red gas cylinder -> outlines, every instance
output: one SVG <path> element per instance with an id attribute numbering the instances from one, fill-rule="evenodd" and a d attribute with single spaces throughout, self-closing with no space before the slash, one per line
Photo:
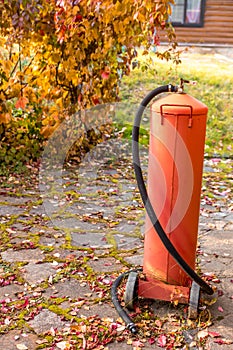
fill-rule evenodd
<path id="1" fill-rule="evenodd" d="M 186 93 L 171 93 L 154 102 L 151 108 L 151 117 L 148 171 L 148 194 L 156 214 L 166 234 L 178 252 L 191 268 L 195 270 L 196 252 L 198 229 L 204 150 L 206 123 L 208 107 Z M 191 283 L 190 279 L 168 252 L 158 236 L 150 220 L 147 215 L 145 232 L 143 272 L 151 279 L 155 279 L 173 285 L 189 287 Z"/>

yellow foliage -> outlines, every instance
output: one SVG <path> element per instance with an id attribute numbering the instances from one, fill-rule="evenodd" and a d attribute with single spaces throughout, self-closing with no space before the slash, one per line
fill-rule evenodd
<path id="1" fill-rule="evenodd" d="M 43 121 L 42 134 L 48 137 L 57 126 L 56 115 L 67 113 L 73 113 L 79 109 L 84 109 L 96 104 L 116 101 L 118 97 L 118 86 L 122 75 L 128 74 L 131 61 L 134 56 L 134 48 L 144 46 L 146 50 L 150 45 L 150 37 L 154 32 L 155 26 L 157 31 L 164 26 L 163 22 L 167 20 L 171 10 L 170 4 L 174 0 L 127 0 L 121 1 L 103 0 L 99 1 L 89 0 L 79 0 L 75 5 L 69 0 L 58 1 L 36 0 L 37 6 L 32 3 L 31 14 L 27 16 L 27 7 L 24 2 L 20 2 L 20 17 L 18 16 L 19 10 L 19 2 L 13 1 L 8 3 L 7 7 L 3 8 L 3 15 L 4 21 L 0 29 L 1 58 L 0 71 L 3 78 L 0 83 L 1 98 L 21 108 L 29 108 L 40 103 L 41 113 L 46 116 Z M 168 38 L 174 38 L 174 33 L 168 28 Z M 7 111 L 1 112 L 6 115 L 0 120 L 8 120 Z M 20 22 L 21 16 L 24 20 L 23 26 Z M 17 19 L 21 24 L 17 26 Z"/>
<path id="2" fill-rule="evenodd" d="M 52 53 L 51 57 L 50 58 L 51 63 L 58 63 L 61 59 L 59 53 Z"/>
<path id="3" fill-rule="evenodd" d="M 1 65 L 3 70 L 6 71 L 10 71 L 12 68 L 12 62 L 9 60 L 3 60 L 2 62 L 1 60 Z"/>
<path id="4" fill-rule="evenodd" d="M 43 135 L 45 139 L 48 139 L 54 132 L 59 126 L 60 124 L 58 121 L 55 125 L 51 126 L 52 125 L 47 125 L 43 127 L 42 127 L 41 131 L 41 135 Z"/>
<path id="5" fill-rule="evenodd" d="M 63 106 L 63 98 L 62 97 L 56 100 L 56 105 L 60 107 L 61 109 Z"/>
<path id="6" fill-rule="evenodd" d="M 76 5 L 75 5 L 72 10 L 72 13 L 74 16 L 77 15 L 77 14 L 80 10 L 80 8 Z"/>
<path id="7" fill-rule="evenodd" d="M 3 113 L 5 114 L 0 113 L 0 124 L 6 124 L 10 122 L 11 118 L 11 117 L 10 113 Z"/>

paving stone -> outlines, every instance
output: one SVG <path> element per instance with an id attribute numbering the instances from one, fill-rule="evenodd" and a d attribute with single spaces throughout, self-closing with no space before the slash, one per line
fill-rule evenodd
<path id="1" fill-rule="evenodd" d="M 225 218 L 226 221 L 233 223 L 233 213 L 231 212 L 230 214 L 228 213 Z"/>
<path id="2" fill-rule="evenodd" d="M 6 286 L 2 286 L 0 289 L 0 299 L 5 299 L 7 297 L 13 299 L 17 298 L 16 297 L 16 294 L 23 292 L 24 288 L 22 285 L 18 285 L 13 283 L 13 284 L 8 285 Z"/>
<path id="3" fill-rule="evenodd" d="M 130 191 L 127 191 L 123 192 L 119 192 L 119 196 L 122 202 L 127 202 L 125 201 L 129 202 L 128 201 L 133 199 L 134 196 L 132 192 Z M 124 206 L 124 203 L 123 204 Z"/>
<path id="4" fill-rule="evenodd" d="M 96 304 L 88 306 L 88 308 L 83 308 L 85 307 L 80 308 L 77 313 L 77 316 L 83 316 L 88 317 L 96 315 L 101 318 L 111 318 L 114 320 L 118 319 L 119 317 L 119 316 L 115 309 L 112 305 L 110 305 L 107 303 L 98 303 L 100 304 Z"/>
<path id="5" fill-rule="evenodd" d="M 152 302 L 151 308 L 156 317 L 160 318 L 164 318 L 166 319 L 170 316 L 174 316 L 174 315 L 178 316 L 182 316 L 184 311 L 184 307 L 183 305 L 179 305 L 175 306 L 168 302 L 159 300 L 156 300 Z M 169 327 L 169 323 L 165 326 Z"/>
<path id="6" fill-rule="evenodd" d="M 123 267 L 123 265 L 118 262 L 115 258 L 111 258 L 100 258 L 97 260 L 92 260 L 88 262 L 88 266 L 89 264 L 93 269 L 94 271 L 99 272 L 105 272 L 118 271 L 122 269 Z"/>
<path id="7" fill-rule="evenodd" d="M 18 206 L 1 205 L 0 208 L 0 215 L 6 215 L 10 213 L 10 215 L 18 215 L 23 213 L 26 209 L 24 208 L 22 208 Z"/>
<path id="8" fill-rule="evenodd" d="M 231 274 L 227 277 L 229 278 L 221 278 L 221 285 L 222 289 L 226 295 L 230 297 L 231 299 L 233 296 L 233 289 L 232 276 L 233 264 L 231 264 Z M 230 300 L 233 301 L 233 299 Z"/>
<path id="9" fill-rule="evenodd" d="M 44 236 L 43 235 L 40 239 L 39 243 L 44 246 L 54 247 L 58 247 L 63 244 L 65 243 L 65 239 L 60 239 L 62 238 L 57 239 L 53 237 Z"/>
<path id="10" fill-rule="evenodd" d="M 233 231 L 233 223 L 229 222 L 230 223 L 226 223 L 225 229 L 229 231 Z"/>
<path id="11" fill-rule="evenodd" d="M 40 205 L 33 207 L 32 208 L 29 212 L 29 214 L 34 216 L 35 215 L 45 215 L 47 213 L 45 208 L 43 204 L 41 205 Z"/>
<path id="12" fill-rule="evenodd" d="M 216 302 L 212 305 L 209 308 L 213 318 L 215 320 L 219 318 L 223 318 L 223 320 L 219 321 L 218 320 L 218 325 L 222 325 L 223 324 L 227 325 L 225 318 L 229 316 L 230 316 L 232 322 L 233 318 L 233 315 L 229 315 L 229 311 L 233 306 L 233 300 L 229 298 L 225 293 L 223 296 L 217 298 Z"/>
<path id="13" fill-rule="evenodd" d="M 114 228 L 119 232 L 122 233 L 130 234 L 135 233 L 135 229 L 138 228 L 138 223 L 136 222 L 129 223 L 123 222 L 121 223 Z"/>
<path id="14" fill-rule="evenodd" d="M 218 328 L 219 326 L 220 332 L 224 337 L 228 337 L 229 338 L 233 341 L 232 327 L 233 323 L 233 314 L 231 313 L 227 315 L 223 318 L 223 319 L 219 321 Z M 225 326 L 226 328 L 226 334 L 225 331 Z M 233 302 L 232 300 L 231 302 Z"/>
<path id="15" fill-rule="evenodd" d="M 77 259 L 82 256 L 84 256 L 88 253 L 85 251 L 73 250 L 61 248 L 62 247 L 55 247 L 55 248 L 52 253 L 50 253 L 55 259 L 58 258 L 62 260 L 69 260 L 71 256 L 77 258 Z"/>
<path id="16" fill-rule="evenodd" d="M 213 222 L 215 226 L 215 229 L 218 230 L 223 230 L 226 225 L 226 221 L 218 220 L 217 220 Z"/>
<path id="17" fill-rule="evenodd" d="M 224 270 L 223 272 L 222 270 L 221 276 L 228 278 L 232 277 L 233 263 L 229 264 Z"/>
<path id="18" fill-rule="evenodd" d="M 6 334 L 0 335 L 0 342 L 1 350 L 17 350 L 20 348 L 16 345 L 21 346 L 18 344 L 24 345 L 26 349 L 31 350 L 35 350 L 38 346 L 39 345 L 35 342 L 39 340 L 39 339 L 36 334 L 27 333 L 23 333 L 22 335 L 21 331 L 17 330 L 12 330 Z"/>
<path id="19" fill-rule="evenodd" d="M 18 231 L 22 231 L 27 233 L 32 227 L 31 223 L 29 226 L 27 222 L 23 223 L 19 222 L 14 222 L 12 226 L 11 225 L 12 230 L 15 230 L 16 231 L 15 234 L 18 234 Z"/>
<path id="20" fill-rule="evenodd" d="M 65 326 L 66 323 L 63 321 L 61 319 L 58 315 L 46 309 L 43 309 L 39 314 L 34 317 L 34 319 L 28 322 L 29 324 L 34 330 L 37 334 L 42 334 L 49 331 L 52 328 L 59 330 L 62 330 Z"/>
<path id="21" fill-rule="evenodd" d="M 137 190 L 137 188 L 136 184 L 129 183 L 128 181 L 124 183 L 123 179 L 121 182 L 121 187 L 122 191 L 127 191 L 132 194 L 133 191 Z"/>
<path id="22" fill-rule="evenodd" d="M 207 341 L 205 345 L 205 349 L 208 350 L 232 350 L 233 348 L 233 347 L 232 343 L 227 345 L 217 344 L 217 343 L 216 339 L 210 339 L 212 338 L 208 339 L 207 340 Z"/>
<path id="23" fill-rule="evenodd" d="M 93 186 L 85 186 L 84 188 L 80 188 L 79 191 L 80 194 L 89 195 L 93 194 L 93 196 L 94 196 L 100 192 L 108 192 L 108 188 L 104 186 L 95 186 L 95 180 L 93 183 Z M 87 181 L 89 182 L 89 178 Z M 91 181 L 93 181 L 92 178 Z"/>
<path id="24" fill-rule="evenodd" d="M 221 260 L 212 256 L 212 257 L 205 259 L 207 258 L 201 259 L 201 261 L 200 266 L 202 267 L 203 265 L 202 271 L 206 271 L 210 273 L 212 272 L 215 273 L 219 274 L 222 271 L 226 270 L 227 266 L 229 263 L 229 259 L 225 258 L 225 259 L 221 257 Z"/>
<path id="25" fill-rule="evenodd" d="M 28 283 L 32 284 L 36 284 L 44 280 L 45 280 L 51 276 L 56 274 L 56 270 L 54 269 L 50 263 L 46 263 L 38 264 L 29 263 L 28 265 L 24 266 L 23 270 L 24 270 L 23 276 Z"/>
<path id="26" fill-rule="evenodd" d="M 210 231 L 206 236 L 202 237 L 200 241 L 206 253 L 211 254 L 216 254 L 221 255 L 228 254 L 232 257 L 233 236 L 232 232 L 224 230 L 225 231 L 220 230 L 222 231 Z"/>
<path id="27" fill-rule="evenodd" d="M 220 220 L 228 216 L 229 215 L 225 212 L 215 212 L 211 215 L 213 219 L 214 220 L 218 220 L 218 219 Z"/>
<path id="28" fill-rule="evenodd" d="M 210 230 L 210 228 L 208 224 L 209 224 L 208 220 L 207 222 L 199 222 L 199 233 L 201 237 L 204 232 L 205 234 L 205 232 Z"/>
<path id="29" fill-rule="evenodd" d="M 130 256 L 123 259 L 126 260 L 126 261 L 134 266 L 142 266 L 143 264 L 143 255 L 134 255 Z"/>
<path id="30" fill-rule="evenodd" d="M 161 347 L 156 345 L 156 343 L 151 345 L 150 345 L 147 343 L 146 342 L 143 348 L 145 350 L 150 350 L 148 349 L 157 350 L 161 350 Z"/>
<path id="31" fill-rule="evenodd" d="M 133 348 L 132 346 L 127 344 L 123 342 L 114 342 L 107 345 L 108 350 L 113 350 L 114 348 L 114 350 L 118 349 L 125 350 L 132 350 Z"/>
<path id="32" fill-rule="evenodd" d="M 232 343 L 228 345 L 225 345 L 217 344 L 213 338 L 209 338 L 206 345 L 207 349 L 215 350 L 232 349 L 233 349 L 233 340 L 232 329 L 233 319 L 231 314 L 231 317 L 226 317 L 225 320 L 224 324 L 221 325 L 222 320 L 221 322 L 220 320 L 220 324 L 214 324 L 214 326 L 209 327 L 209 331 L 211 331 L 218 332 L 221 336 L 222 339 L 226 339 L 228 341 Z M 209 349 L 208 347 L 209 345 Z"/>
<path id="33" fill-rule="evenodd" d="M 48 226 L 48 223 L 44 223 L 43 221 L 38 224 L 37 224 L 33 227 L 30 228 L 30 233 L 37 234 L 43 237 L 44 236 L 59 238 L 60 237 L 65 237 L 65 235 L 64 231 L 56 229 L 50 228 L 52 227 Z"/>
<path id="34" fill-rule="evenodd" d="M 4 261 L 11 262 L 21 261 L 24 262 L 36 262 L 40 261 L 44 259 L 44 257 L 40 249 L 38 248 L 34 249 L 28 249 L 16 250 L 8 249 L 8 250 L 1 253 L 2 258 Z"/>
<path id="35" fill-rule="evenodd" d="M 27 240 L 28 236 L 29 235 L 26 235 L 25 233 L 21 235 L 21 236 L 13 238 L 10 239 L 10 241 L 13 246 L 16 245 L 14 246 L 18 245 L 20 246 L 22 242 L 22 241 Z M 12 234 L 11 236 L 13 236 Z"/>
<path id="36" fill-rule="evenodd" d="M 114 237 L 115 240 L 117 245 L 117 249 L 122 250 L 127 250 L 135 248 L 139 248 L 143 246 L 143 243 L 141 239 L 133 237 L 129 237 L 122 234 L 115 234 Z"/>
<path id="37" fill-rule="evenodd" d="M 72 279 L 68 279 L 61 282 L 56 283 L 51 287 L 47 288 L 43 296 L 48 298 L 52 296 L 55 297 L 67 297 L 73 300 L 77 300 L 79 298 L 84 298 L 88 296 L 89 300 L 97 297 L 97 295 L 93 292 L 91 290 L 87 283 L 82 283 L 74 278 L 70 278 Z"/>
<path id="38" fill-rule="evenodd" d="M 106 238 L 105 233 L 100 233 L 102 232 L 97 233 L 91 232 L 78 233 L 74 232 L 76 233 L 71 233 L 71 245 L 75 247 L 81 247 L 102 248 L 108 248 L 112 247 L 112 245 L 108 243 Z"/>
<path id="39" fill-rule="evenodd" d="M 107 348 L 109 350 L 117 349 L 126 350 L 134 350 L 136 347 L 134 345 L 130 345 L 124 342 L 120 343 L 122 342 L 114 342 L 109 344 L 108 343 Z M 160 347 L 155 344 L 149 345 L 149 343 L 144 343 L 142 349 L 145 350 L 151 349 L 154 350 L 161 350 L 161 347 Z"/>
<path id="40" fill-rule="evenodd" d="M 89 231 L 100 230 L 104 230 L 105 229 L 105 225 L 101 223 L 97 222 L 93 223 L 82 221 L 76 218 L 66 218 L 62 216 L 60 216 L 56 218 L 51 218 L 51 220 L 54 226 L 56 226 L 61 229 L 71 228 L 72 229 L 84 231 L 88 232 Z"/>
<path id="41" fill-rule="evenodd" d="M 76 202 L 71 205 L 67 208 L 67 212 L 71 213 L 69 214 L 84 215 L 89 215 L 93 213 L 102 213 L 104 217 L 105 216 L 112 215 L 114 212 L 114 208 L 112 207 L 102 206 L 98 203 L 91 201 L 87 200 L 87 202 L 86 203 L 80 202 Z"/>
<path id="42" fill-rule="evenodd" d="M 32 198 L 20 196 L 21 197 L 11 196 L 4 196 L 0 195 L 0 202 L 4 203 L 15 204 L 19 205 L 20 204 L 24 205 L 32 202 L 37 201 L 37 198 Z"/>

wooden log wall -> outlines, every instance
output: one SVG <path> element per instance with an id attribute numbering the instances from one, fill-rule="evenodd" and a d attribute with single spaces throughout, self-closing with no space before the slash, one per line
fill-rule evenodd
<path id="1" fill-rule="evenodd" d="M 233 0 L 206 0 L 205 6 L 204 21 L 204 26 L 200 28 L 194 27 L 175 27 L 176 34 L 178 43 L 190 43 L 209 44 L 213 44 L 228 45 L 233 46 Z"/>

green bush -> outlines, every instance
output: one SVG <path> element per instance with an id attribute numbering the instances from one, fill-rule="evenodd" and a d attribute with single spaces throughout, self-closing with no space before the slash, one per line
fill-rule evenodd
<path id="1" fill-rule="evenodd" d="M 41 128 L 41 112 L 40 108 L 36 107 L 30 112 L 25 112 L 20 109 L 14 109 L 12 112 L 12 118 L 9 123 L 0 125 L 0 138 L 1 136 L 0 145 L 0 173 L 5 175 L 11 172 L 16 172 L 20 173 L 26 170 L 26 165 L 29 165 L 38 160 L 41 154 L 43 147 L 43 137 L 40 132 Z"/>

